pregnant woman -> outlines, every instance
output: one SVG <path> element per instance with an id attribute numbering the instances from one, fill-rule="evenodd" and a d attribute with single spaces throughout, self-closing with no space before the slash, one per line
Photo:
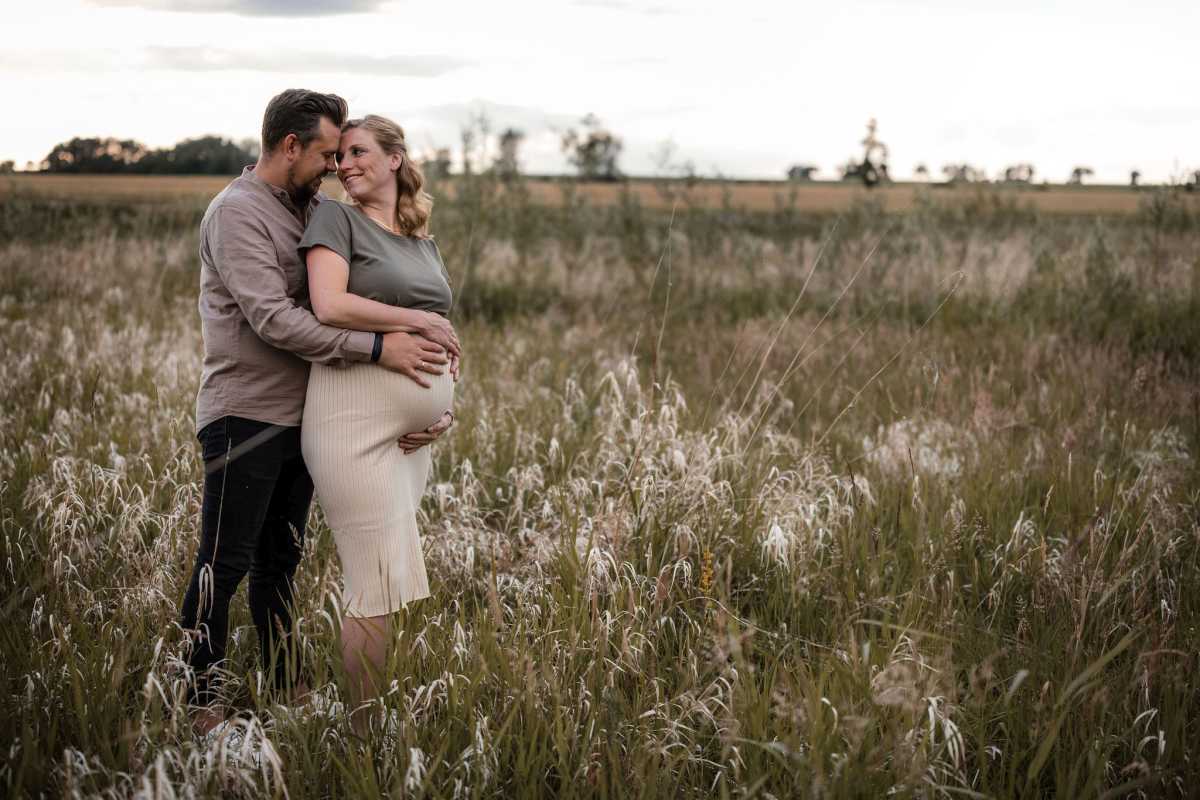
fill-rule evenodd
<path id="1" fill-rule="evenodd" d="M 356 701 L 375 694 L 374 676 L 383 669 L 391 636 L 390 616 L 410 602 L 431 595 L 415 516 L 431 467 L 430 449 L 402 434 L 428 429 L 450 412 L 460 352 L 458 338 L 446 318 L 451 306 L 451 290 L 438 247 L 427 232 L 432 200 L 422 189 L 423 175 L 408 156 L 402 128 L 387 118 L 371 115 L 344 123 L 338 150 L 338 175 L 353 203 L 326 200 L 317 207 L 298 247 L 307 264 L 312 312 L 326 325 L 378 332 L 405 331 L 421 334 L 444 347 L 451 368 L 444 374 L 431 364 L 422 382 L 367 362 L 332 368 L 314 363 L 310 375 L 301 431 L 303 455 L 333 534 L 343 570 L 342 655 Z"/>

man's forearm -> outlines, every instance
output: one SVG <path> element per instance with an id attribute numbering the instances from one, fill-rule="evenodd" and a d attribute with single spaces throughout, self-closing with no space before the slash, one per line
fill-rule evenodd
<path id="1" fill-rule="evenodd" d="M 309 311 L 285 301 L 274 308 L 247 315 L 251 325 L 260 338 L 272 346 L 292 353 L 308 361 L 325 364 L 346 361 L 366 361 L 370 359 L 374 341 L 374 333 L 324 325 Z"/>

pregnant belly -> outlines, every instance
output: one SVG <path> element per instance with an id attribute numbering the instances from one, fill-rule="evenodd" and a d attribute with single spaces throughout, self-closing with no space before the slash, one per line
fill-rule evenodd
<path id="1" fill-rule="evenodd" d="M 372 364 L 353 364 L 346 367 L 328 367 L 315 363 L 311 368 L 303 422 L 304 426 L 334 424 L 346 422 L 370 423 L 380 436 L 396 436 L 425 429 L 439 420 L 446 411 L 452 409 L 454 390 L 453 378 L 447 373 L 423 376 L 431 386 L 423 388 L 409 377 Z"/>

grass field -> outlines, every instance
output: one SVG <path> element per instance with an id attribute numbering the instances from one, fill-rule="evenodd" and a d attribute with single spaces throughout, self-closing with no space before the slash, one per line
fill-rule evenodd
<path id="1" fill-rule="evenodd" d="M 757 211 L 771 211 L 789 205 L 806 212 L 841 212 L 870 197 L 889 211 L 906 211 L 931 198 L 942 203 L 977 202 L 981 196 L 995 202 L 1012 203 L 1038 212 L 1078 214 L 1128 214 L 1136 212 L 1151 189 L 1138 190 L 1109 186 L 1040 186 L 989 185 L 957 186 L 905 183 L 868 190 L 855 183 L 825 182 L 799 183 L 701 180 L 690 186 L 678 180 L 637 179 L 623 184 L 566 182 L 590 202 L 607 206 L 619 202 L 623 189 L 649 208 L 669 208 L 682 201 L 714 208 L 725 204 Z M 190 198 L 207 200 L 230 180 L 223 176 L 165 176 L 43 175 L 10 175 L 0 181 L 0 196 L 13 192 L 30 192 L 57 197 L 81 195 L 133 202 L 152 202 Z M 539 203 L 556 204 L 563 200 L 563 180 L 538 178 L 525 181 L 524 186 Z M 337 181 L 330 179 L 325 189 L 332 194 L 341 194 Z M 457 180 L 451 179 L 444 188 L 448 199 L 453 197 Z M 1200 208 L 1200 195 L 1188 198 L 1194 208 Z"/>
<path id="2" fill-rule="evenodd" d="M 440 195 L 433 226 L 457 290 L 455 320 L 466 348 L 456 427 L 435 449 L 435 471 L 421 517 L 433 595 L 405 613 L 389 671 L 392 689 L 372 706 L 370 734 L 356 737 L 340 700 L 335 602 L 340 570 L 320 509 L 311 516 L 298 596 L 307 663 L 326 705 L 322 711 L 281 708 L 264 692 L 246 603 L 235 599 L 228 699 L 242 714 L 234 734 L 210 744 L 194 738 L 184 713 L 177 609 L 196 544 L 201 465 L 191 422 L 201 351 L 196 309 L 198 216 L 217 181 L 55 183 L 31 177 L 0 194 L 0 595 L 6 623 L 0 636 L 0 789 L 6 796 L 803 797 L 1186 797 L 1195 794 L 1200 743 L 1200 473 L 1200 213 L 1181 192 L 1122 193 L 1122 214 L 1040 209 L 974 194 L 947 202 L 938 190 L 898 204 L 852 193 L 820 205 L 676 201 L 653 186 L 597 200 L 594 187 L 526 185 L 470 181 Z"/>

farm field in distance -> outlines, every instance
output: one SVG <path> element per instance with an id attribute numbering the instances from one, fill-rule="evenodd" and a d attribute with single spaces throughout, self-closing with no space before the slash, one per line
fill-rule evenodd
<path id="1" fill-rule="evenodd" d="M 670 208 L 678 199 L 715 208 L 725 202 L 751 210 L 769 211 L 790 203 L 802 211 L 844 211 L 867 197 L 879 201 L 887 211 L 910 210 L 919 197 L 945 203 L 968 202 L 983 196 L 993 201 L 1015 203 L 1040 212 L 1078 214 L 1134 214 L 1153 186 L 1137 189 L 1115 186 L 1095 186 L 983 184 L 960 185 L 900 183 L 868 190 L 855 182 L 814 181 L 810 182 L 700 180 L 690 187 L 683 180 L 639 178 L 619 183 L 591 182 L 582 184 L 570 179 L 530 178 L 522 182 L 534 199 L 549 205 L 562 202 L 564 184 L 576 187 L 577 192 L 591 202 L 606 206 L 617 202 L 623 188 L 649 208 Z M 82 195 L 124 200 L 128 202 L 209 199 L 229 182 L 230 176 L 171 176 L 19 174 L 0 177 L 0 197 L 14 191 L 56 196 Z M 327 179 L 326 192 L 339 197 L 341 191 L 336 179 Z M 453 196 L 458 179 L 443 180 L 448 196 Z M 1193 208 L 1200 208 L 1200 193 L 1186 198 Z M 441 187 L 436 184 L 432 188 L 436 197 Z"/>
<path id="2" fill-rule="evenodd" d="M 338 559 L 319 503 L 313 507 L 297 589 L 306 666 L 321 703 L 291 709 L 264 693 L 245 595 L 234 600 L 227 700 L 240 713 L 233 733 L 212 743 L 196 738 L 186 717 L 177 612 L 196 546 L 202 466 L 192 422 L 200 365 L 197 226 L 207 200 L 228 178 L 0 177 L 0 513 L 0 795 L 17 796 L 557 797 L 1189 797 L 1200 778 L 1200 325 L 1200 205 L 1182 190 L 895 186 L 872 192 L 836 184 L 609 185 L 474 178 L 435 188 L 434 230 L 455 288 L 454 320 L 465 352 L 454 427 L 437 445 L 421 528 L 433 595 L 406 610 L 390 661 L 390 691 L 373 704 L 368 735 L 355 735 L 339 692 Z"/>

